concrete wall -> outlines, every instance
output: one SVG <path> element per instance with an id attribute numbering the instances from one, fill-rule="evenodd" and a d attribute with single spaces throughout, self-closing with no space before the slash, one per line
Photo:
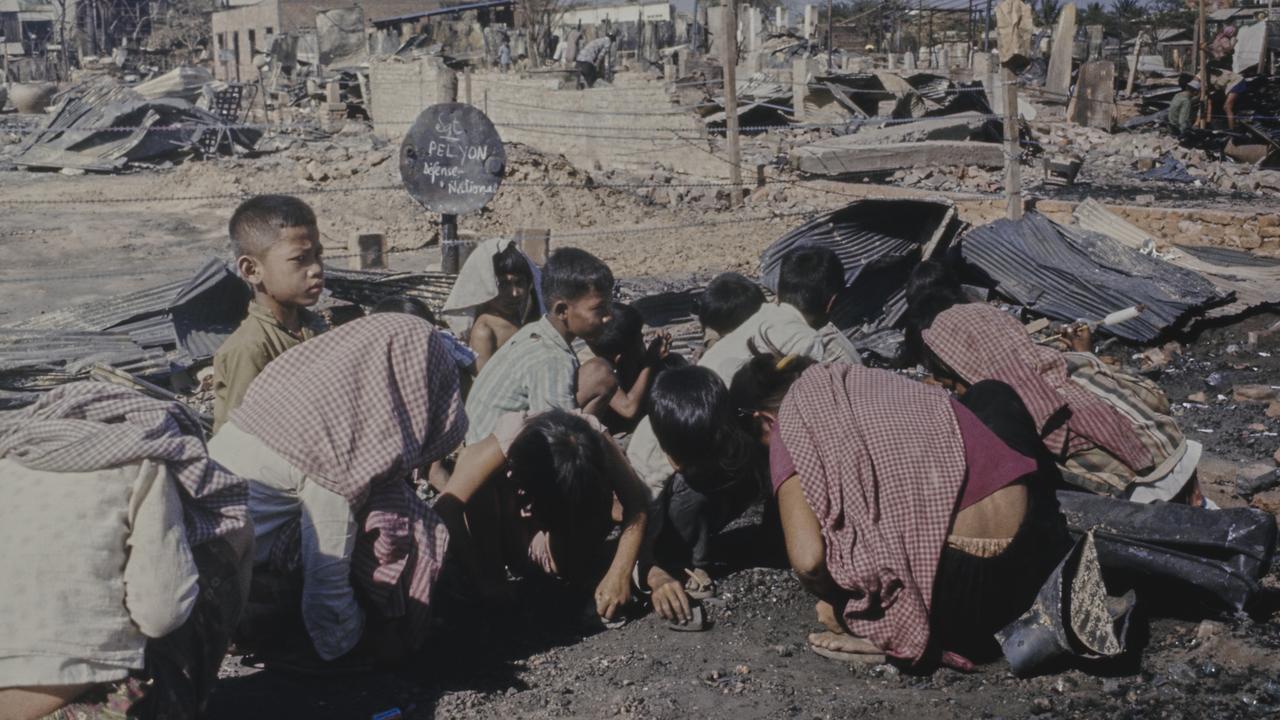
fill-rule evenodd
<path id="1" fill-rule="evenodd" d="M 591 6 L 566 11 L 558 24 L 562 26 L 590 25 L 598 25 L 607 19 L 611 22 L 636 22 L 640 12 L 643 12 L 643 21 L 673 21 L 675 12 L 673 6 L 664 0 L 660 2 L 648 2 L 638 5 L 632 4 L 609 6 Z"/>
<path id="2" fill-rule="evenodd" d="M 268 46 L 272 37 L 281 31 L 280 5 L 278 0 L 262 0 L 255 4 L 232 7 L 212 13 L 212 26 L 214 49 L 214 72 L 217 79 L 226 81 L 255 82 L 258 78 L 258 73 L 252 62 L 252 50 L 264 51 Z M 225 49 L 234 52 L 238 42 L 239 49 L 238 62 L 234 61 L 228 65 L 220 61 L 220 52 Z M 253 31 L 252 49 L 249 35 Z"/>
<path id="3" fill-rule="evenodd" d="M 604 167 L 649 170 L 658 162 L 675 171 L 706 177 L 727 177 L 728 164 L 701 150 L 709 148 L 701 122 L 688 112 L 670 110 L 672 104 L 662 84 L 620 74 L 613 88 L 598 87 L 588 90 L 560 89 L 558 75 L 540 79 L 520 79 L 515 75 L 480 73 L 472 75 L 472 103 L 486 112 L 505 142 L 523 143 L 546 153 L 562 154 L 575 165 L 588 169 L 598 164 Z M 396 60 L 376 61 L 371 65 L 372 114 L 377 133 L 395 140 L 402 138 L 420 111 L 437 101 L 437 72 L 428 59 L 405 62 Z M 459 82 L 459 101 L 465 101 L 465 82 Z"/>

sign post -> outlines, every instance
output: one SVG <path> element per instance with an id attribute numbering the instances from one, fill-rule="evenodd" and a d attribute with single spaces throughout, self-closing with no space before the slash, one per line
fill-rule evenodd
<path id="1" fill-rule="evenodd" d="M 482 209 L 496 194 L 505 171 L 505 148 L 492 122 L 477 108 L 463 103 L 443 103 L 430 106 L 420 114 L 408 131 L 400 149 L 400 170 L 402 179 L 409 194 L 429 211 L 441 213 L 441 241 L 442 271 L 449 273 L 459 273 L 460 257 L 456 217 Z"/>

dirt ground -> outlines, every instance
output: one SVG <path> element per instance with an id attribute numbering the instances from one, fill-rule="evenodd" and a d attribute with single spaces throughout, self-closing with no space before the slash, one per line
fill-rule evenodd
<path id="1" fill-rule="evenodd" d="M 437 604 L 434 636 L 419 661 L 406 668 L 356 677 L 304 680 L 243 665 L 240 657 L 227 658 L 212 718 L 366 718 L 397 707 L 405 717 L 846 718 L 996 717 L 1249 718 L 1280 714 L 1280 571 L 1271 570 L 1268 594 L 1253 617 L 1220 617 L 1176 602 L 1147 603 L 1127 661 L 1028 680 L 1015 679 L 1002 661 L 967 675 L 948 670 L 920 676 L 887 665 L 853 669 L 810 653 L 804 635 L 815 628 L 811 600 L 795 581 L 760 525 L 757 511 L 718 537 L 720 598 L 708 602 L 714 627 L 703 633 L 676 633 L 642 613 L 618 631 L 585 631 L 580 617 L 585 598 L 546 583 L 519 582 L 520 605 L 504 616 L 486 615 L 447 594 Z M 394 250 L 392 268 L 415 269 L 437 263 L 434 220 L 396 187 L 393 151 L 364 134 L 301 145 L 264 158 L 219 160 L 108 177 L 0 171 L 0 201 L 76 199 L 88 204 L 0 205 L 0 326 L 61 306 L 168 282 L 194 270 L 203 257 L 225 253 L 225 224 L 241 191 L 299 192 L 317 208 L 329 254 L 341 254 L 355 232 L 385 231 Z M 676 280 L 732 269 L 753 273 L 760 249 L 800 221 L 788 213 L 840 205 L 848 198 L 835 194 L 794 189 L 761 193 L 734 212 L 714 190 L 664 189 L 661 197 L 588 187 L 589 178 L 563 162 L 515 149 L 508 182 L 488 211 L 461 219 L 463 233 L 484 237 L 530 226 L 588 233 L 552 241 L 584 247 L 609 262 L 619 277 Z M 1202 467 L 1209 494 L 1227 506 L 1245 504 L 1235 493 L 1236 478 L 1274 469 L 1280 419 L 1265 417 L 1265 406 L 1233 403 L 1231 385 L 1280 382 L 1280 331 L 1249 345 L 1247 333 L 1267 330 L 1280 316 L 1263 314 L 1181 339 L 1184 349 L 1157 373 L 1189 437 L 1202 441 L 1209 455 Z M 757 217 L 764 220 L 618 235 L 591 229 L 713 223 Z M 1280 509 L 1280 489 L 1252 500 L 1274 512 Z M 1108 351 L 1125 358 L 1142 349 L 1119 347 Z M 381 186 L 373 191 L 341 192 L 336 189 Z M 122 197 L 141 198 L 127 203 L 102 202 Z"/>

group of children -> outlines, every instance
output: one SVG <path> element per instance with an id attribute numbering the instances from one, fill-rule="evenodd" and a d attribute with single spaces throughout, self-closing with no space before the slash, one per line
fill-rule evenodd
<path id="1" fill-rule="evenodd" d="M 215 433 L 207 444 L 190 411 L 110 386 L 67 384 L 0 426 L 0 488 L 7 498 L 34 494 L 21 515 L 0 517 L 0 537 L 24 548 L 51 512 L 35 488 L 90 487 L 96 506 L 114 515 L 85 537 L 122 558 L 94 571 L 91 591 L 56 567 L 75 560 L 74 539 L 5 557 L 7 576 L 41 578 L 66 606 L 53 609 L 98 630 L 78 639 L 44 627 L 0 634 L 0 717 L 24 718 L 143 703 L 176 718 L 200 713 L 229 643 L 285 670 L 333 672 L 397 661 L 423 648 L 432 594 L 444 566 L 481 600 L 500 601 L 510 574 L 545 574 L 590 591 L 593 611 L 606 624 L 640 603 L 674 624 L 699 623 L 698 600 L 713 594 L 714 536 L 760 500 L 800 581 L 818 599 L 813 651 L 843 660 L 884 656 L 909 664 L 966 666 L 994 655 L 993 632 L 1023 613 L 1064 551 L 1067 536 L 1051 492 L 1064 475 L 1083 488 L 1132 499 L 1201 501 L 1193 474 L 1199 446 L 1182 438 L 1155 388 L 1106 368 L 1087 352 L 1065 353 L 1034 344 L 1016 321 L 996 308 L 968 303 L 942 266 L 923 264 L 908 289 L 910 343 L 932 376 L 927 383 L 862 365 L 854 347 L 828 320 L 847 279 L 840 259 L 829 249 L 805 246 L 783 258 L 775 302 L 748 278 L 731 272 L 713 278 L 696 302 L 708 346 L 692 366 L 671 352 L 666 335 L 645 340 L 640 313 L 614 300 L 614 277 L 607 265 L 582 249 L 561 248 L 540 268 L 508 241 L 477 246 L 440 314 L 445 331 L 425 304 L 408 298 L 388 298 L 366 317 L 327 330 L 311 311 L 325 286 L 316 216 L 295 197 L 261 196 L 242 203 L 228 226 L 239 272 L 254 292 L 249 314 L 214 357 Z M 0 618 L 51 617 L 35 595 L 6 592 Z M 153 656 L 182 667 L 169 672 Z"/>

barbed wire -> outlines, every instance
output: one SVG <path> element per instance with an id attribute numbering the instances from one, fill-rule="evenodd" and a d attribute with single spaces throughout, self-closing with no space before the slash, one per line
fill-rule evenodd
<path id="1" fill-rule="evenodd" d="M 607 227 L 562 231 L 550 230 L 550 237 L 554 239 L 581 239 L 608 236 L 647 234 L 679 230 L 773 221 L 802 217 L 814 217 L 827 213 L 829 208 L 800 211 L 680 223 L 618 227 Z M 0 284 L 23 284 L 98 279 L 130 278 L 159 273 L 177 273 L 190 268 L 158 269 L 148 268 L 144 270 L 133 269 L 92 273 L 39 276 L 0 277 Z M 456 246 L 477 245 L 496 238 L 512 239 L 504 236 L 493 236 L 484 238 L 447 240 L 436 245 L 441 246 Z M 429 245 L 406 248 L 387 248 L 383 254 L 390 255 L 429 250 Z M 324 261 L 334 261 L 359 257 L 359 253 L 324 254 Z"/>

